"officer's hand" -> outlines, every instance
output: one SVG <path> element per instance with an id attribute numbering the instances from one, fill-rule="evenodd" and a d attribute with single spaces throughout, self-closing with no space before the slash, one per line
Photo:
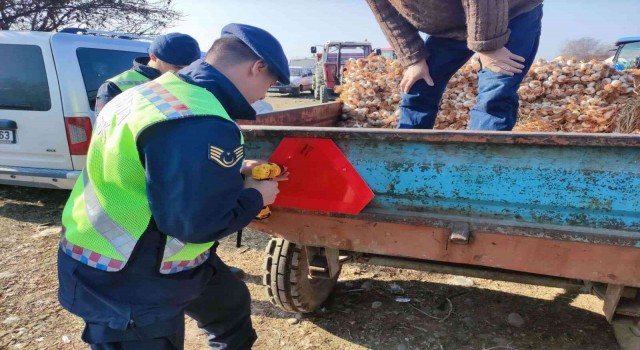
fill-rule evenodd
<path id="1" fill-rule="evenodd" d="M 245 188 L 253 188 L 260 192 L 262 196 L 263 200 L 263 206 L 271 205 L 275 200 L 279 191 L 278 186 L 278 182 L 273 180 L 256 180 L 248 176 L 245 180 Z"/>
<path id="2" fill-rule="evenodd" d="M 268 161 L 266 160 L 261 160 L 245 159 L 241 170 L 241 174 L 248 176 L 251 176 L 252 169 L 257 166 L 260 165 L 268 163 Z"/>
<path id="3" fill-rule="evenodd" d="M 403 93 L 408 93 L 412 86 L 419 80 L 424 79 L 428 85 L 433 86 L 435 85 L 430 75 L 428 66 L 425 59 L 408 67 L 405 71 L 402 79 L 400 83 L 400 88 Z"/>
<path id="4" fill-rule="evenodd" d="M 525 62 L 526 59 L 513 53 L 505 47 L 494 51 L 478 52 L 479 57 L 483 68 L 488 69 L 496 73 L 512 76 L 515 74 L 521 73 L 523 68 L 526 67 L 520 62 Z"/>

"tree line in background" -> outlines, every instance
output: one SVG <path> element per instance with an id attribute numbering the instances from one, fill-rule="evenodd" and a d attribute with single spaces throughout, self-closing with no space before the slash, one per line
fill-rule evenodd
<path id="1" fill-rule="evenodd" d="M 615 47 L 611 44 L 607 44 L 590 37 L 584 37 L 582 38 L 568 41 L 561 50 L 561 55 L 568 57 L 574 57 L 578 60 L 588 61 L 591 59 L 604 60 L 611 56 L 613 56 Z"/>
<path id="2" fill-rule="evenodd" d="M 141 35 L 153 35 L 161 33 L 165 29 L 171 27 L 185 15 L 173 8 L 172 0 L 21 0 L 0 0 L 0 30 L 58 31 L 64 28 L 73 27 L 108 30 Z M 613 45 L 609 45 L 590 37 L 586 37 L 569 41 L 561 48 L 561 55 L 587 61 L 594 58 L 599 60 L 603 60 L 613 55 Z"/>
<path id="3" fill-rule="evenodd" d="M 130 34 L 147 35 L 159 34 L 164 29 L 172 26 L 183 17 L 182 13 L 173 9 L 172 0 L 37 0 L 0 0 L 0 30 L 14 30 L 55 31 L 70 27 L 77 27 L 104 30 L 111 30 Z"/>

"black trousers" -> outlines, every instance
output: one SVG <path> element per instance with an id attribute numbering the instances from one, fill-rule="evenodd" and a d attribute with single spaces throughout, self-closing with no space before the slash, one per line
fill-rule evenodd
<path id="1" fill-rule="evenodd" d="M 257 338 L 250 319 L 251 309 L 251 300 L 248 288 L 243 281 L 236 277 L 216 255 L 211 262 L 216 271 L 200 296 L 196 299 L 184 310 L 186 315 L 194 319 L 198 325 L 208 336 L 208 345 L 213 349 L 224 349 L 228 350 L 243 349 L 250 349 Z M 124 341 L 94 344 L 90 344 L 91 349 L 98 350 L 172 350 L 184 348 L 184 323 L 174 334 L 158 338 L 131 337 L 131 334 L 123 337 Z M 153 325 L 145 327 L 145 334 L 153 333 Z M 125 332 L 139 333 L 135 328 Z"/>

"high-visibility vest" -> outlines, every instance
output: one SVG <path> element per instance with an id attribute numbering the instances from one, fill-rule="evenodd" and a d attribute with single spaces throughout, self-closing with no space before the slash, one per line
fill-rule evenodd
<path id="1" fill-rule="evenodd" d="M 136 140 L 140 132 L 150 125 L 178 118 L 214 116 L 233 122 L 217 98 L 206 89 L 184 82 L 172 72 L 168 72 L 157 79 L 133 88 L 119 96 L 106 106 L 97 119 L 87 157 L 86 167 L 74 187 L 63 212 L 62 222 L 64 231 L 61 241 L 61 249 L 71 257 L 90 266 L 107 271 L 120 271 L 130 258 L 137 242 L 150 223 L 151 212 L 146 191 L 145 170 L 140 160 Z M 184 242 L 168 235 L 159 272 L 166 274 L 174 273 L 193 268 L 203 263 L 209 256 L 213 242 L 198 244 Z M 242 158 L 242 152 L 235 152 L 236 157 Z M 240 132 L 242 148 L 245 141 Z"/>
<path id="2" fill-rule="evenodd" d="M 144 75 L 138 72 L 133 69 L 130 69 L 111 78 L 106 81 L 110 82 L 116 85 L 120 90 L 122 92 L 134 87 L 145 83 L 151 80 Z M 107 98 L 112 98 L 116 96 L 107 96 L 100 94 L 96 96 L 95 109 L 95 115 L 97 116 L 104 107 L 109 101 Z"/>
<path id="3" fill-rule="evenodd" d="M 106 80 L 113 83 L 123 92 L 129 89 L 147 82 L 151 80 L 144 75 L 138 72 L 133 69 L 130 69 Z"/>

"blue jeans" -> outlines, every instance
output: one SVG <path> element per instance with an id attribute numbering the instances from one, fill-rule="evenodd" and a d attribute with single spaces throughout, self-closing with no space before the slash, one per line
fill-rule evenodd
<path id="1" fill-rule="evenodd" d="M 517 121 L 519 102 L 517 91 L 524 77 L 531 66 L 536 55 L 541 31 L 542 5 L 509 21 L 510 37 L 505 47 L 513 53 L 525 58 L 525 67 L 522 73 L 511 76 L 498 74 L 486 69 L 478 71 L 478 93 L 476 104 L 472 109 L 468 128 L 474 130 L 495 130 L 508 131 L 512 129 Z M 474 52 L 468 49 L 465 41 L 429 36 L 425 44 L 430 55 L 427 60 L 431 76 L 434 82 L 434 86 L 427 85 L 425 81 L 421 79 L 413 85 L 408 94 L 403 94 L 400 106 L 401 115 L 398 127 L 406 129 L 432 129 L 437 115 L 439 104 L 447 84 L 452 76 L 470 59 Z"/>

